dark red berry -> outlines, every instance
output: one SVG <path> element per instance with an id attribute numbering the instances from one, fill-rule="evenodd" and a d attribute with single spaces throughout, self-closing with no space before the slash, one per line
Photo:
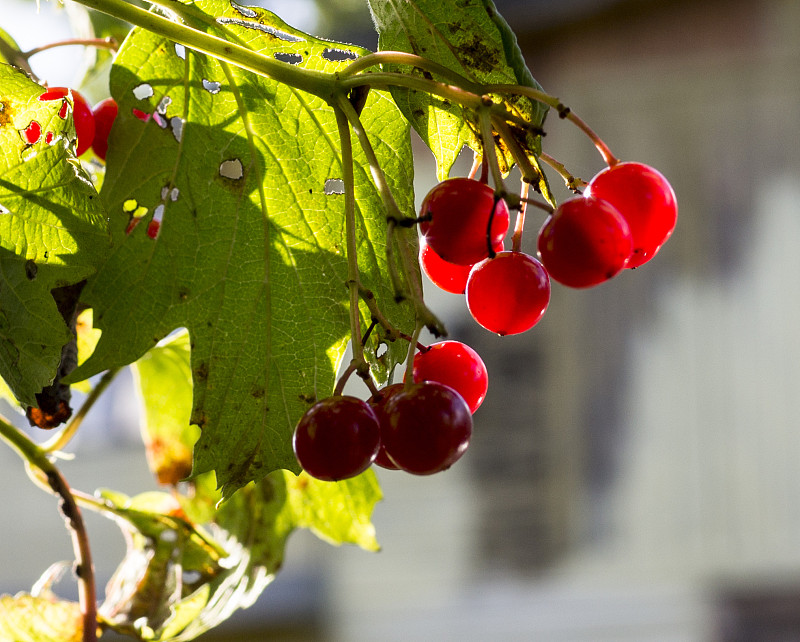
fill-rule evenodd
<path id="1" fill-rule="evenodd" d="M 425 382 L 411 385 L 389 399 L 384 408 L 388 421 L 382 433 L 382 439 L 389 457 L 403 470 L 418 475 L 428 475 L 446 470 L 462 456 L 468 447 L 472 432 L 472 416 L 464 399 L 452 388 L 436 382 Z"/>
<path id="2" fill-rule="evenodd" d="M 428 348 L 417 353 L 413 361 L 413 377 L 415 382 L 434 381 L 449 386 L 461 395 L 473 414 L 486 397 L 488 386 L 488 374 L 484 363 L 478 353 L 469 346 L 458 341 L 449 340 L 432 344 Z"/>
<path id="3" fill-rule="evenodd" d="M 384 431 L 384 427 L 388 422 L 388 417 L 385 413 L 384 407 L 389 400 L 395 395 L 403 390 L 404 386 L 401 382 L 400 384 L 392 384 L 380 390 L 375 394 L 371 396 L 368 402 L 378 418 L 379 424 L 381 428 L 381 435 Z M 400 468 L 389 458 L 382 440 L 379 451 L 374 463 L 383 468 L 391 470 L 399 470 Z"/>
<path id="4" fill-rule="evenodd" d="M 369 405 L 358 398 L 347 396 L 334 396 L 316 403 L 305 413 L 297 425 L 293 437 L 293 448 L 299 464 L 311 476 L 326 481 L 336 481 L 356 476 L 368 468 L 377 456 L 380 444 L 380 430 L 377 417 Z"/>
<path id="5" fill-rule="evenodd" d="M 625 267 L 635 268 L 650 260 L 672 233 L 676 224 L 678 211 L 675 193 L 666 178 L 655 169 L 641 163 L 623 162 L 604 169 L 591 180 L 586 194 L 608 202 L 617 209 L 629 225 L 633 239 L 633 252 Z"/>
<path id="6" fill-rule="evenodd" d="M 619 212 L 610 203 L 595 198 L 578 196 L 564 201 L 545 222 L 538 235 L 538 248 L 541 260 L 551 278 L 567 286 L 578 288 L 594 286 L 613 277 L 622 270 L 631 255 L 633 244 L 629 226 Z"/>
<path id="7" fill-rule="evenodd" d="M 467 306 L 474 319 L 484 328 L 500 335 L 518 334 L 531 328 L 541 319 L 548 305 L 550 296 L 550 281 L 545 269 L 538 260 L 522 252 L 504 251 L 492 259 L 487 259 L 473 266 L 467 285 L 466 294 Z"/>
<path id="8" fill-rule="evenodd" d="M 99 158 L 105 160 L 107 154 L 109 134 L 114 121 L 118 113 L 118 106 L 116 102 L 113 98 L 107 98 L 97 104 L 94 109 L 93 113 L 95 124 L 95 132 L 92 144 L 92 149 Z"/>
<path id="9" fill-rule="evenodd" d="M 40 101 L 60 100 L 64 101 L 58 115 L 65 119 L 67 106 L 66 97 L 71 90 L 73 106 L 73 120 L 76 133 L 76 154 L 79 156 L 89 149 L 93 142 L 95 129 L 94 117 L 88 103 L 82 95 L 76 91 L 63 87 L 52 87 L 38 97 Z"/>
<path id="10" fill-rule="evenodd" d="M 473 264 L 489 256 L 489 248 L 500 244 L 508 231 L 509 223 L 509 211 L 504 201 L 495 199 L 494 191 L 487 185 L 479 181 L 466 178 L 453 178 L 440 183 L 429 192 L 422 203 L 420 231 L 425 241 L 443 261 L 460 265 Z"/>

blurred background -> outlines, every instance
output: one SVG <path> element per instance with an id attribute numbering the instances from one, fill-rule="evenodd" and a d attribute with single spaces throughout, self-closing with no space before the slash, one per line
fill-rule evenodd
<path id="1" fill-rule="evenodd" d="M 374 515 L 382 553 L 330 547 L 304 532 L 292 536 L 284 569 L 254 606 L 202 640 L 374 641 L 460 640 L 792 642 L 800 640 L 800 293 L 800 71 L 800 4 L 794 0 L 496 0 L 538 81 L 588 122 L 623 160 L 637 160 L 658 167 L 674 185 L 680 207 L 677 231 L 652 262 L 587 292 L 554 286 L 550 308 L 536 329 L 516 337 L 496 338 L 473 323 L 461 297 L 430 290 L 429 302 L 447 321 L 452 336 L 477 348 L 489 368 L 490 394 L 477 413 L 471 450 L 454 469 L 427 479 L 378 470 L 385 496 Z M 52 500 L 28 483 L 16 454 L 0 448 L 0 482 L 15 492 L 4 495 L 0 548 L 0 592 L 26 591 L 48 563 L 72 557 L 69 542 Z M 130 494 L 152 487 L 137 433 L 136 405 L 124 376 L 78 438 L 76 463 L 63 462 L 64 474 L 74 486 L 89 491 L 104 484 Z M 262 4 L 302 30 L 376 49 L 376 37 L 363 0 L 264 0 Z M 48 3 L 34 20 L 35 3 L 3 0 L 2 26 L 26 49 L 66 35 L 67 23 Z M 550 114 L 544 148 L 587 181 L 603 166 L 599 154 L 577 129 Z M 106 582 L 125 549 L 115 526 L 90 515 L 100 583 Z M 82 52 L 72 47 L 34 57 L 34 69 L 55 83 L 70 84 Z M 418 144 L 417 199 L 436 183 L 432 155 Z M 539 222 L 530 212 L 526 245 L 532 251 Z M 559 199 L 568 196 L 556 175 L 550 176 Z M 466 173 L 471 153 L 455 170 Z"/>

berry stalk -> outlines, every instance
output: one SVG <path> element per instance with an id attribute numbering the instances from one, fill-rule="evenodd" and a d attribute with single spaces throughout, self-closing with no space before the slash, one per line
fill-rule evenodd
<path id="1" fill-rule="evenodd" d="M 351 347 L 353 355 L 351 366 L 337 385 L 338 394 L 341 394 L 340 385 L 343 386 L 351 371 L 357 371 L 365 381 L 369 378 L 369 367 L 365 359 L 361 334 L 359 283 L 359 272 L 358 267 L 355 210 L 355 192 L 353 162 L 352 143 L 348 121 L 344 113 L 339 109 L 334 109 L 339 134 L 341 149 L 341 160 L 344 186 L 345 214 L 346 246 L 348 274 L 348 284 L 350 299 L 349 311 L 351 335 Z"/>
<path id="2" fill-rule="evenodd" d="M 397 226 L 410 219 L 402 214 L 389 186 L 371 143 L 357 113 L 348 100 L 340 98 L 338 102 L 339 109 L 343 112 L 354 131 L 369 164 L 374 183 L 382 199 L 387 212 L 387 261 L 390 272 L 397 269 L 394 263 L 393 244 L 396 240 L 405 280 L 411 290 L 410 297 L 417 315 L 436 336 L 445 336 L 446 331 L 442 323 L 425 304 L 420 280 L 415 277 L 415 266 L 418 265 L 416 257 L 411 255 L 408 245 L 403 238 L 397 238 Z M 396 289 L 396 296 L 402 297 L 402 289 Z"/>

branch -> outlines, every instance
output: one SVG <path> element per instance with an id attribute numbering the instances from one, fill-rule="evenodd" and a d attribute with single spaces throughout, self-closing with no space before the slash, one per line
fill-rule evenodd
<path id="1" fill-rule="evenodd" d="M 87 531 L 79 508 L 67 482 L 43 450 L 4 418 L 0 417 L 0 437 L 7 443 L 31 466 L 41 471 L 50 490 L 61 499 L 59 506 L 70 534 L 76 560 L 75 569 L 78 585 L 80 606 L 83 617 L 83 642 L 97 642 L 97 613 L 95 577 Z"/>

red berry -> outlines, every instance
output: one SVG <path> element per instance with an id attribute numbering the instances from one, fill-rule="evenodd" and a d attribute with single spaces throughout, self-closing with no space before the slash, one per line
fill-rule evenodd
<path id="1" fill-rule="evenodd" d="M 334 396 L 316 403 L 305 413 L 297 425 L 293 437 L 293 448 L 299 464 L 310 476 L 326 481 L 334 481 L 354 477 L 368 468 L 376 457 L 380 444 L 380 429 L 376 415 L 367 403 L 357 398 L 348 396 Z"/>
<path id="2" fill-rule="evenodd" d="M 95 106 L 93 113 L 95 124 L 95 132 L 92 144 L 92 149 L 99 158 L 105 160 L 107 154 L 109 134 L 113 123 L 118 113 L 118 106 L 116 102 L 113 98 L 106 98 Z"/>
<path id="3" fill-rule="evenodd" d="M 502 199 L 496 201 L 493 190 L 487 185 L 476 180 L 465 178 L 453 178 L 440 183 L 429 192 L 422 203 L 420 231 L 424 239 L 437 255 L 447 262 L 462 265 L 473 264 L 489 256 L 489 248 L 500 244 L 508 231 L 509 223 L 508 208 Z"/>
<path id="4" fill-rule="evenodd" d="M 434 381 L 449 386 L 461 395 L 473 414 L 486 397 L 488 386 L 488 374 L 484 363 L 478 353 L 469 346 L 458 341 L 449 340 L 436 343 L 417 353 L 413 361 L 413 382 Z"/>
<path id="5" fill-rule="evenodd" d="M 458 393 L 448 386 L 435 382 L 425 382 L 411 385 L 389 399 L 384 408 L 388 421 L 383 430 L 382 437 L 386 450 L 392 461 L 405 471 L 419 475 L 433 474 L 447 469 L 461 457 L 467 449 L 472 432 L 472 416 L 466 403 Z"/>
<path id="6" fill-rule="evenodd" d="M 445 291 L 455 294 L 464 294 L 468 277 L 473 265 L 459 265 L 445 261 L 435 253 L 431 247 L 423 241 L 420 248 L 420 264 L 425 273 L 434 285 Z M 503 251 L 503 244 L 501 243 L 494 247 L 495 253 Z"/>
<path id="7" fill-rule="evenodd" d="M 388 422 L 388 417 L 385 412 L 384 407 L 389 400 L 404 389 L 404 385 L 401 383 L 390 385 L 380 390 L 375 394 L 371 396 L 368 402 L 377 416 L 381 430 L 382 435 L 384 431 L 384 427 Z M 374 463 L 383 468 L 391 470 L 399 470 L 400 468 L 391 460 L 386 452 L 383 439 L 379 451 Z"/>
<path id="8" fill-rule="evenodd" d="M 633 239 L 633 252 L 625 267 L 632 268 L 639 266 L 650 260 L 672 233 L 676 224 L 678 207 L 674 191 L 665 177 L 655 169 L 644 164 L 632 162 L 623 162 L 602 170 L 591 180 L 586 194 L 607 201 L 617 209 L 629 225 Z"/>
<path id="9" fill-rule="evenodd" d="M 51 87 L 46 92 L 39 96 L 39 101 L 64 100 L 71 90 L 73 105 L 73 120 L 77 138 L 76 147 L 76 154 L 79 156 L 89 149 L 93 141 L 95 129 L 94 117 L 88 103 L 82 95 L 76 91 L 63 87 Z M 58 116 L 66 118 L 66 101 L 64 101 Z"/>
<path id="10" fill-rule="evenodd" d="M 501 335 L 518 334 L 531 328 L 540 320 L 548 305 L 550 296 L 550 282 L 546 270 L 538 260 L 522 252 L 504 251 L 475 265 L 468 280 L 466 292 L 467 306 L 475 321 L 488 330 Z"/>
<path id="11" fill-rule="evenodd" d="M 581 288 L 593 286 L 613 277 L 622 270 L 631 254 L 633 245 L 630 229 L 626 221 L 614 207 L 605 201 L 590 197 L 575 197 L 563 202 L 545 222 L 538 235 L 538 248 L 541 259 L 550 277 L 567 286 Z"/>

